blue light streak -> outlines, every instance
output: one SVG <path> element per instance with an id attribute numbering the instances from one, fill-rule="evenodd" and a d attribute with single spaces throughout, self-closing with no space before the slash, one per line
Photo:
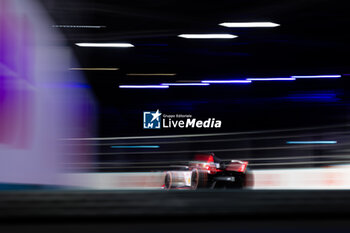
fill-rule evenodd
<path id="1" fill-rule="evenodd" d="M 256 81 L 293 81 L 297 79 L 293 78 L 248 78 L 245 80 Z"/>
<path id="2" fill-rule="evenodd" d="M 251 81 L 249 80 L 204 80 L 200 82 L 205 83 L 221 84 L 224 83 L 222 84 L 228 83 L 226 84 L 239 83 L 251 83 Z"/>
<path id="3" fill-rule="evenodd" d="M 317 78 L 315 79 L 320 78 L 341 78 L 341 75 L 306 75 L 302 76 L 290 76 L 293 78 L 299 79 L 304 78 L 302 79 L 311 78 Z"/>
<path id="4" fill-rule="evenodd" d="M 337 144 L 337 141 L 288 141 L 285 143 L 290 144 Z"/>
<path id="5" fill-rule="evenodd" d="M 336 93 L 302 93 L 300 94 L 292 94 L 286 97 L 283 98 L 290 101 L 303 102 L 335 102 L 341 100 L 337 97 Z"/>
<path id="6" fill-rule="evenodd" d="M 119 85 L 119 88 L 127 88 L 142 89 L 150 89 L 165 88 L 169 88 L 169 86 L 163 85 Z"/>
<path id="7" fill-rule="evenodd" d="M 163 83 L 160 85 L 173 86 L 208 86 L 211 84 L 207 83 Z"/>

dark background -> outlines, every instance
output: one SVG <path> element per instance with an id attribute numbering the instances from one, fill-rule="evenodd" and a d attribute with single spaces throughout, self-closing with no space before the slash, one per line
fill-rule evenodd
<path id="1" fill-rule="evenodd" d="M 296 127 L 347 122 L 347 109 L 346 75 L 340 80 L 299 80 L 295 82 L 256 82 L 252 84 L 230 85 L 213 85 L 209 87 L 175 87 L 165 90 L 118 89 L 118 84 L 156 84 L 181 80 L 225 79 L 255 77 L 287 77 L 291 75 L 346 74 L 348 70 L 349 39 L 348 26 L 350 22 L 348 15 L 348 8 L 345 1 L 216 1 L 94 1 L 71 1 L 43 0 L 42 2 L 57 24 L 80 25 L 102 25 L 107 27 L 100 29 L 61 29 L 75 53 L 82 67 L 119 67 L 119 71 L 87 71 L 85 74 L 99 102 L 99 137 L 109 136 L 167 134 L 195 132 L 222 132 L 244 130 Z M 223 121 L 222 129 L 179 130 L 161 130 L 155 131 L 142 129 L 142 112 L 157 109 L 164 113 L 181 113 L 190 114 L 199 119 L 214 117 Z M 190 40 L 176 37 L 182 33 L 231 33 L 240 37 L 227 40 Z M 282 25 L 275 28 L 227 28 L 217 25 L 223 22 L 250 22 L 254 21 L 270 21 Z M 135 48 L 85 48 L 74 46 L 78 42 L 126 42 L 134 44 Z M 176 73 L 176 77 L 130 77 L 125 73 Z M 316 98 L 325 94 L 331 98 Z"/>
<path id="2" fill-rule="evenodd" d="M 178 160 L 190 158 L 192 153 L 200 151 L 215 152 L 219 157 L 240 159 L 257 157 L 313 155 L 318 156 L 347 153 L 347 126 L 349 115 L 349 79 L 348 56 L 350 49 L 348 44 L 350 19 L 346 1 L 309 0 L 305 1 L 162 1 L 109 1 L 101 0 L 75 1 L 41 0 L 56 25 L 102 25 L 106 28 L 94 29 L 60 28 L 72 49 L 82 67 L 118 67 L 118 71 L 84 71 L 85 76 L 98 102 L 98 137 L 142 136 L 180 134 L 194 134 L 261 131 L 270 130 L 287 130 L 305 129 L 297 132 L 279 132 L 273 135 L 263 134 L 236 135 L 232 138 L 226 135 L 218 138 L 232 141 L 193 142 L 187 138 L 159 140 L 152 139 L 131 141 L 127 140 L 100 142 L 91 146 L 99 145 L 98 154 L 103 161 Z M 252 77 L 288 77 L 292 75 L 320 75 L 341 74 L 341 79 L 299 79 L 295 81 L 254 82 L 250 84 L 226 84 L 195 87 L 171 87 L 167 89 L 118 89 L 119 84 L 158 84 L 164 82 L 175 82 L 180 80 L 241 79 Z M 173 129 L 147 130 L 142 127 L 142 111 L 157 111 L 167 114 L 189 114 L 198 119 L 216 118 L 222 121 L 222 129 Z M 176 36 L 183 33 L 231 33 L 239 37 L 227 40 L 188 40 Z M 250 22 L 270 21 L 281 25 L 274 28 L 228 28 L 217 25 L 223 22 Z M 304 146 L 284 147 L 288 140 L 337 140 L 342 145 L 313 147 Z M 135 48 L 87 48 L 75 46 L 79 42 L 125 42 L 134 44 Z M 160 149 L 152 150 L 111 149 L 109 145 L 137 145 L 141 143 L 150 145 L 162 143 Z M 174 77 L 128 77 L 126 73 L 177 73 Z M 345 126 L 314 131 L 307 128 L 331 125 Z M 213 138 L 194 138 L 198 140 Z M 277 147 L 271 150 L 265 147 Z M 301 137 L 288 138 L 292 135 Z M 260 136 L 259 140 L 251 139 Z"/>
<path id="3" fill-rule="evenodd" d="M 349 24 L 348 8 L 345 1 L 161 1 L 75 1 L 41 0 L 57 24 L 106 25 L 104 29 L 61 29 L 82 67 L 119 67 L 118 71 L 87 71 L 85 75 L 98 101 L 99 132 L 97 137 L 115 137 L 133 135 L 145 135 L 203 133 L 246 132 L 210 138 L 144 139 L 139 141 L 122 140 L 97 142 L 91 141 L 77 142 L 101 148 L 97 153 L 103 161 L 178 160 L 190 154 L 181 151 L 212 151 L 224 158 L 251 158 L 250 165 L 253 169 L 264 167 L 278 167 L 260 163 L 272 161 L 254 160 L 263 158 L 313 155 L 311 159 L 290 159 L 287 161 L 323 162 L 322 156 L 347 155 L 349 97 L 348 82 Z M 27 232 L 32 230 L 38 232 L 143 232 L 319 232 L 347 232 L 349 216 L 349 191 L 290 191 L 253 191 L 247 190 L 187 192 L 72 191 L 50 190 L 46 192 L 2 192 L 0 214 L 3 218 L 0 229 L 9 232 Z M 120 90 L 118 84 L 157 84 L 161 82 L 180 80 L 224 79 L 255 77 L 280 77 L 309 74 L 342 74 L 341 79 L 298 80 L 293 82 L 268 82 L 243 85 L 213 85 L 209 87 L 176 87 L 165 90 Z M 214 117 L 223 121 L 223 129 L 179 130 L 142 130 L 142 112 L 157 109 L 167 114 L 176 113 L 190 114 L 201 119 Z M 217 26 L 224 21 L 271 21 L 282 25 L 276 28 L 232 29 Z M 181 33 L 230 33 L 240 36 L 232 40 L 188 40 L 175 37 Z M 131 42 L 136 48 L 125 49 L 97 48 L 81 48 L 74 46 L 78 42 Z M 111 151 L 107 146 L 114 144 L 138 145 L 140 141 L 144 144 L 161 144 L 160 151 Z M 286 140 L 337 140 L 339 145 L 301 146 L 286 147 Z M 170 79 L 149 77 L 133 78 L 124 74 L 137 72 L 148 73 L 177 73 L 176 77 Z M 282 163 L 282 159 L 275 159 L 275 163 Z M 309 166 L 301 163 L 298 167 Z"/>

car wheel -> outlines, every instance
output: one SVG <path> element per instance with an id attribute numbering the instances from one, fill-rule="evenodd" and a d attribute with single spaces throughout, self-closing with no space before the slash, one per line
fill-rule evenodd
<path id="1" fill-rule="evenodd" d="M 199 180 L 199 173 L 198 169 L 194 169 L 192 170 L 191 181 L 191 188 L 192 190 L 196 190 L 198 188 Z"/>
<path id="2" fill-rule="evenodd" d="M 172 178 L 172 173 L 170 172 L 166 172 L 165 178 L 164 189 L 169 190 L 171 189 L 173 177 Z"/>
<path id="3" fill-rule="evenodd" d="M 198 183 L 197 188 L 208 188 L 208 173 L 205 171 L 198 171 Z"/>

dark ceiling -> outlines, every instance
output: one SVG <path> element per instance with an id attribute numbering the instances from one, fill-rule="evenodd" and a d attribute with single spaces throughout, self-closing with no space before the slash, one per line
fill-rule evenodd
<path id="1" fill-rule="evenodd" d="M 190 87 L 165 90 L 118 90 L 118 84 L 158 84 L 165 81 L 242 78 L 249 77 L 287 77 L 291 75 L 326 74 L 341 74 L 350 73 L 348 65 L 350 29 L 349 9 L 345 1 L 307 0 L 279 1 L 245 0 L 213 1 L 177 1 L 173 0 L 141 1 L 134 0 L 122 1 L 91 0 L 86 1 L 41 0 L 57 25 L 102 25 L 107 27 L 99 29 L 89 29 L 65 28 L 61 29 L 77 57 L 81 67 L 119 67 L 119 71 L 89 71 L 85 73 L 101 105 L 100 114 L 105 130 L 101 135 L 114 135 L 118 132 L 129 132 L 130 125 L 139 125 L 139 116 L 143 110 L 160 108 L 167 111 L 202 114 L 204 116 L 216 115 L 223 118 L 245 121 L 252 128 L 260 126 L 266 128 L 286 126 L 285 122 L 311 124 L 328 122 L 343 113 L 344 109 L 335 110 L 335 104 L 324 109 L 319 107 L 320 103 L 300 106 L 300 102 L 287 105 L 279 98 L 277 102 L 282 106 L 278 108 L 271 104 L 272 98 L 293 95 L 300 93 L 331 92 L 344 99 L 345 76 L 339 81 L 314 80 L 310 81 L 299 80 L 293 83 L 279 83 L 253 84 L 249 86 L 230 86 Z M 280 24 L 280 27 L 270 28 L 231 29 L 217 25 L 223 22 L 245 22 L 268 21 Z M 224 40 L 191 40 L 176 37 L 182 33 L 232 33 L 239 38 Z M 78 42 L 126 42 L 134 44 L 135 48 L 85 48 L 74 46 Z M 137 72 L 146 73 L 176 73 L 176 77 L 131 77 L 124 74 Z M 223 130 L 233 130 L 241 127 L 232 121 L 227 122 Z M 325 114 L 330 108 L 336 115 L 331 117 Z M 252 120 L 261 113 L 261 119 L 251 124 Z M 115 118 L 124 122 L 117 126 Z M 321 115 L 325 115 L 324 119 L 314 118 Z M 292 114 L 288 113 L 287 108 L 294 110 Z M 133 118 L 129 113 L 138 113 Z M 131 133 L 146 133 L 135 130 Z"/>
<path id="2" fill-rule="evenodd" d="M 116 67 L 121 68 L 119 74 L 131 72 L 174 72 L 178 74 L 178 79 L 186 79 L 201 78 L 205 75 L 270 76 L 317 73 L 343 73 L 348 71 L 346 58 L 350 49 L 348 45 L 350 20 L 348 8 L 345 1 L 308 0 L 284 1 L 252 1 L 248 0 L 212 1 L 138 1 L 134 0 L 122 1 L 107 1 L 103 0 L 85 1 L 72 1 L 44 0 L 45 5 L 57 24 L 80 25 L 105 25 L 104 29 L 61 29 L 72 46 L 82 66 L 87 67 L 91 66 Z M 281 27 L 271 28 L 232 29 L 223 27 L 217 24 L 229 21 L 238 22 L 243 21 L 268 21 L 279 23 Z M 223 40 L 190 40 L 176 37 L 182 33 L 231 33 L 239 36 L 235 39 Z M 102 49 L 80 48 L 73 45 L 77 42 L 128 42 L 134 44 L 136 48 L 124 49 L 116 49 L 106 48 Z"/>

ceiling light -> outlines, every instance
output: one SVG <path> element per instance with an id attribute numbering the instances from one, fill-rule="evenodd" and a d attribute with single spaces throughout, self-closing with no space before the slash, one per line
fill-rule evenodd
<path id="1" fill-rule="evenodd" d="M 245 80 L 256 81 L 293 81 L 296 79 L 294 78 L 248 78 Z"/>
<path id="2" fill-rule="evenodd" d="M 169 86 L 163 85 L 119 85 L 119 88 L 142 88 L 140 89 L 145 88 L 145 89 L 149 88 L 153 89 L 154 88 L 169 88 Z"/>
<path id="3" fill-rule="evenodd" d="M 304 76 L 290 76 L 293 78 L 341 78 L 341 75 L 306 75 Z"/>
<path id="4" fill-rule="evenodd" d="M 173 86 L 207 86 L 211 84 L 207 83 L 163 83 L 160 85 Z"/>
<path id="5" fill-rule="evenodd" d="M 218 83 L 216 84 L 225 83 L 251 83 L 251 81 L 249 80 L 204 80 L 200 82 L 205 83 L 214 83 L 212 84 Z"/>
<path id="6" fill-rule="evenodd" d="M 103 26 L 87 25 L 52 25 L 52 27 L 57 28 L 84 28 L 95 29 L 104 28 L 107 26 Z"/>
<path id="7" fill-rule="evenodd" d="M 133 47 L 135 46 L 129 43 L 76 43 L 77 46 L 82 47 L 117 47 L 124 48 L 129 47 Z"/>
<path id="8" fill-rule="evenodd" d="M 279 24 L 278 24 L 270 22 L 226 22 L 218 24 L 221 26 L 233 28 L 245 28 L 262 27 L 276 27 L 281 25 Z"/>
<path id="9" fill-rule="evenodd" d="M 130 76 L 174 76 L 177 74 L 175 73 L 128 73 L 125 75 Z"/>
<path id="10" fill-rule="evenodd" d="M 230 39 L 238 37 L 239 36 L 228 34 L 181 34 L 177 36 L 179 37 L 189 39 Z"/>

